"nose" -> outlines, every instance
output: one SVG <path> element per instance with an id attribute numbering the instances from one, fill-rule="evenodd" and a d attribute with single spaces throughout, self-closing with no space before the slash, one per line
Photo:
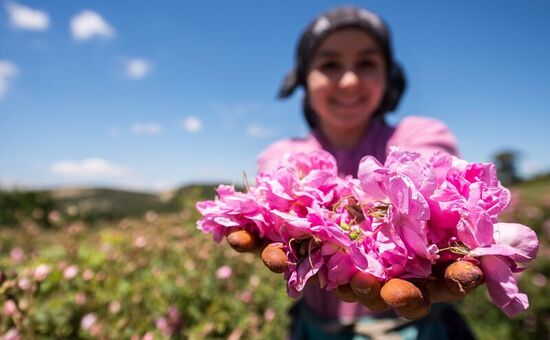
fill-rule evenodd
<path id="1" fill-rule="evenodd" d="M 358 85 L 359 81 L 359 78 L 357 74 L 352 70 L 349 70 L 345 71 L 341 78 L 339 82 L 340 87 L 344 89 L 352 88 Z"/>

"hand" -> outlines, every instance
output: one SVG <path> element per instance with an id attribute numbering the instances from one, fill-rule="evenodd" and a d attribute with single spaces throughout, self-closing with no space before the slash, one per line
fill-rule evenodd
<path id="1" fill-rule="evenodd" d="M 351 279 L 349 284 L 342 285 L 336 288 L 336 295 L 345 302 L 360 302 L 372 311 L 382 311 L 392 307 L 399 316 L 409 319 L 420 319 L 428 314 L 432 303 L 439 302 L 455 302 L 460 300 L 484 282 L 483 273 L 479 267 L 469 261 L 457 261 L 445 266 L 435 266 L 434 271 L 435 279 L 414 279 L 408 280 L 393 278 L 382 284 L 376 277 L 364 272 L 357 272 Z M 280 243 L 274 243 L 264 246 L 256 236 L 244 230 L 240 230 L 228 234 L 226 238 L 230 246 L 238 252 L 249 252 L 262 249 L 261 254 L 262 260 L 269 269 L 276 273 L 283 273 L 287 267 L 288 259 Z"/>
<path id="2" fill-rule="evenodd" d="M 385 309 L 384 304 L 395 310 L 398 315 L 408 319 L 419 319 L 428 314 L 432 303 L 439 302 L 455 302 L 462 299 L 484 281 L 483 274 L 479 267 L 469 261 L 457 261 L 445 266 L 438 266 L 434 269 L 435 279 L 415 280 L 410 281 L 398 278 L 390 279 L 381 287 L 379 281 L 369 273 L 357 272 L 350 281 L 349 288 L 337 289 L 337 295 L 341 291 L 348 291 L 347 300 L 355 297 L 356 301 L 360 302 L 370 309 L 378 311 Z M 353 296 L 349 294 L 350 290 Z"/>

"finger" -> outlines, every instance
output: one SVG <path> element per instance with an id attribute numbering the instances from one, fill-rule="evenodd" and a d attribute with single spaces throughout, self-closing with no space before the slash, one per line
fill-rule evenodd
<path id="1" fill-rule="evenodd" d="M 352 289 L 355 294 L 359 299 L 370 300 L 375 298 L 380 295 L 381 285 L 378 279 L 372 275 L 365 272 L 359 271 L 353 275 L 350 281 L 350 285 Z"/>
<path id="2" fill-rule="evenodd" d="M 412 320 L 416 320 L 425 317 L 429 312 L 431 308 L 431 304 L 428 302 L 424 303 L 426 304 L 416 306 L 414 307 L 408 307 L 396 308 L 394 309 L 398 315 L 404 318 Z"/>
<path id="3" fill-rule="evenodd" d="M 444 278 L 448 288 L 453 294 L 464 296 L 468 294 L 484 282 L 484 275 L 480 268 L 474 264 L 468 261 L 456 261 L 449 265 L 446 269 L 444 274 Z"/>
<path id="4" fill-rule="evenodd" d="M 288 265 L 288 257 L 283 249 L 281 244 L 274 243 L 266 246 L 263 250 L 261 254 L 262 261 L 272 272 L 277 273 L 283 273 L 287 269 Z"/>
<path id="5" fill-rule="evenodd" d="M 395 278 L 385 283 L 380 292 L 381 298 L 401 316 L 410 319 L 418 319 L 428 314 L 431 304 L 426 293 L 414 284 L 406 280 Z"/>
<path id="6" fill-rule="evenodd" d="M 389 308 L 388 304 L 378 295 L 378 296 L 369 299 L 365 299 L 357 298 L 357 301 L 364 305 L 366 307 L 370 310 L 376 312 L 383 311 Z"/>
<path id="7" fill-rule="evenodd" d="M 371 274 L 364 272 L 359 271 L 354 275 L 350 281 L 350 285 L 358 301 L 364 305 L 371 310 L 376 311 L 380 311 L 384 310 L 388 308 L 388 306 L 380 296 L 381 284 L 379 280 Z"/>
<path id="8" fill-rule="evenodd" d="M 444 277 L 440 277 L 435 280 L 431 280 L 426 282 L 424 286 L 427 292 L 432 303 L 443 302 L 457 302 L 463 299 L 465 295 L 453 293 L 449 287 L 445 278 Z"/>
<path id="9" fill-rule="evenodd" d="M 239 230 L 232 232 L 225 237 L 229 245 L 235 250 L 239 252 L 249 252 L 255 250 L 259 246 L 260 242 L 257 236 L 245 230 Z"/>
<path id="10" fill-rule="evenodd" d="M 346 302 L 356 302 L 357 298 L 354 293 L 350 285 L 350 284 L 339 285 L 335 290 L 336 296 L 340 299 Z"/>

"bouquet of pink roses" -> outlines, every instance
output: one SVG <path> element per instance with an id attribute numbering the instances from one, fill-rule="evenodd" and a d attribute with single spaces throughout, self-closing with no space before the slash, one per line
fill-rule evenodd
<path id="1" fill-rule="evenodd" d="M 238 192 L 231 186 L 219 185 L 216 200 L 197 203 L 197 208 L 203 216 L 197 223 L 199 229 L 206 233 L 212 233 L 215 241 L 219 242 L 225 237 L 234 245 L 240 240 L 232 239 L 240 230 L 252 238 L 248 244 L 253 245 L 259 242 L 270 245 L 264 250 L 263 259 L 270 268 L 285 274 L 289 296 L 298 297 L 307 282 L 314 277 L 327 290 L 346 287 L 357 273 L 366 274 L 382 283 L 395 279 L 418 280 L 429 280 L 434 278 L 434 269 L 445 264 L 448 281 L 457 294 L 466 293 L 485 280 L 493 302 L 510 317 L 528 308 L 527 296 L 519 292 L 514 274 L 524 269 L 517 264 L 527 262 L 535 257 L 538 246 L 536 234 L 529 228 L 519 224 L 498 222 L 499 215 L 510 201 L 510 192 L 499 184 L 494 164 L 470 163 L 444 153 L 436 153 L 428 161 L 417 153 L 392 149 L 384 165 L 369 155 L 361 160 L 357 177 L 339 178 L 335 159 L 325 151 L 288 154 L 274 171 L 260 173 L 256 179 L 256 186 L 247 188 L 246 192 Z M 453 277 L 453 270 L 449 263 L 480 266 L 481 270 L 475 278 L 475 285 L 469 286 L 469 281 Z M 245 241 L 241 250 L 250 250 Z"/>

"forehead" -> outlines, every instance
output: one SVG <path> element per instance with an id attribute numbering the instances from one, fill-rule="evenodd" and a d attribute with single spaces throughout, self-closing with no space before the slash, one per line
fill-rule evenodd
<path id="1" fill-rule="evenodd" d="M 376 52 L 381 54 L 382 52 L 376 40 L 369 34 L 363 30 L 356 28 L 343 28 L 331 34 L 325 39 L 322 42 L 319 46 L 315 54 L 315 57 L 330 54 L 357 54 L 366 51 Z"/>

